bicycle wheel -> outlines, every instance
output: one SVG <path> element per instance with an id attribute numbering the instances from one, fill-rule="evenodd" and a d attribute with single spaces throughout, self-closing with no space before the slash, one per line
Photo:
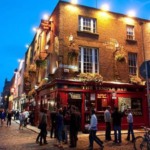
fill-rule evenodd
<path id="1" fill-rule="evenodd" d="M 134 149 L 137 150 L 147 150 L 147 143 L 144 139 L 144 137 L 140 136 L 139 136 L 135 138 L 134 143 Z"/>

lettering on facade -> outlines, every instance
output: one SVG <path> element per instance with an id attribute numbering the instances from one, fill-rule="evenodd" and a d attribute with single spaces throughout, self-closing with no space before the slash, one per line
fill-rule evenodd
<path id="1" fill-rule="evenodd" d="M 107 94 L 97 94 L 97 98 L 101 99 L 102 98 L 107 98 Z"/>
<path id="2" fill-rule="evenodd" d="M 82 93 L 69 93 L 69 97 L 72 99 L 82 99 L 81 94 Z"/>

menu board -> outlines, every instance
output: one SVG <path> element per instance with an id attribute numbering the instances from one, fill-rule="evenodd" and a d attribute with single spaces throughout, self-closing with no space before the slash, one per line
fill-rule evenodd
<path id="1" fill-rule="evenodd" d="M 133 115 L 138 116 L 138 115 L 142 115 L 142 98 L 129 98 L 119 97 L 118 100 L 119 111 L 123 112 L 124 111 L 128 109 L 129 108 L 131 108 Z"/>

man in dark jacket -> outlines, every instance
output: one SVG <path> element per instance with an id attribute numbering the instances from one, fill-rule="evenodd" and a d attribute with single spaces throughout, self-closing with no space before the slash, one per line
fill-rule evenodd
<path id="1" fill-rule="evenodd" d="M 70 147 L 76 147 L 77 145 L 78 136 L 77 138 L 78 135 L 78 132 L 80 127 L 81 119 L 80 114 L 76 107 L 74 105 L 71 109 L 70 124 Z"/>
<path id="2" fill-rule="evenodd" d="M 114 111 L 112 114 L 113 125 L 114 131 L 114 137 L 115 135 L 114 140 L 115 138 L 114 142 L 117 143 L 121 143 L 122 142 L 121 135 L 121 124 L 122 118 L 124 113 L 123 113 L 117 110 L 119 109 L 116 107 L 115 106 Z"/>

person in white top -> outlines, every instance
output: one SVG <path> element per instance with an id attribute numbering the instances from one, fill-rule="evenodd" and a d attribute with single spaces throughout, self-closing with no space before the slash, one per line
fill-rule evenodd
<path id="1" fill-rule="evenodd" d="M 103 147 L 103 142 L 96 136 L 97 126 L 97 116 L 95 115 L 95 111 L 93 108 L 91 111 L 91 116 L 89 128 L 90 133 L 89 134 L 89 142 L 90 144 L 88 150 L 93 150 L 93 141 L 94 141 L 100 146 L 101 150 L 103 150 L 104 146 Z"/>
<path id="2" fill-rule="evenodd" d="M 132 136 L 132 142 L 133 142 L 135 138 L 133 128 L 133 115 L 131 109 L 132 108 L 128 108 L 127 123 L 128 121 L 128 129 L 127 140 L 130 141 L 130 133 Z"/>
<path id="3" fill-rule="evenodd" d="M 111 139 L 111 115 L 110 111 L 111 107 L 109 106 L 108 105 L 104 113 L 104 118 L 106 125 L 105 136 L 105 140 L 110 141 Z"/>

